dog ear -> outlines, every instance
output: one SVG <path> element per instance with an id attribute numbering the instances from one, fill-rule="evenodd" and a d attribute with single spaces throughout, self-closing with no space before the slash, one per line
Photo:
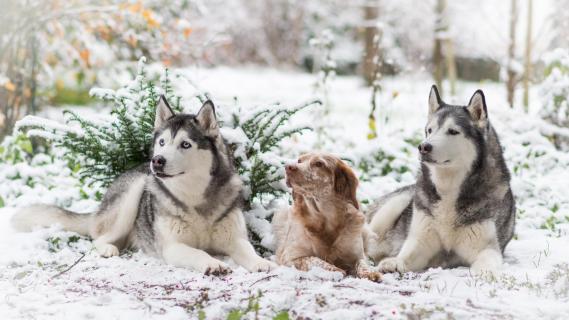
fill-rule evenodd
<path id="1" fill-rule="evenodd" d="M 466 108 L 474 122 L 480 127 L 484 127 L 486 125 L 488 117 L 487 114 L 487 108 L 484 93 L 480 89 L 475 92 L 471 98 L 467 107 Z"/>
<path id="2" fill-rule="evenodd" d="M 430 116 L 437 111 L 442 104 L 442 100 L 441 99 L 437 88 L 436 85 L 432 85 L 430 92 L 428 101 L 429 107 L 429 116 Z"/>
<path id="3" fill-rule="evenodd" d="M 154 129 L 156 130 L 162 127 L 166 121 L 167 120 L 175 115 L 173 111 L 167 101 L 164 95 L 161 95 L 157 104 L 154 125 Z"/>
<path id="4" fill-rule="evenodd" d="M 216 119 L 214 103 L 210 100 L 206 100 L 198 113 L 195 118 L 199 126 L 205 130 L 207 136 L 214 137 L 218 136 L 219 132 L 219 127 Z"/>
<path id="5" fill-rule="evenodd" d="M 358 179 L 352 169 L 346 164 L 340 160 L 337 164 L 334 174 L 335 176 L 334 185 L 334 189 L 337 194 L 351 203 L 355 208 L 359 209 L 359 204 L 356 197 L 356 193 L 358 184 Z"/>

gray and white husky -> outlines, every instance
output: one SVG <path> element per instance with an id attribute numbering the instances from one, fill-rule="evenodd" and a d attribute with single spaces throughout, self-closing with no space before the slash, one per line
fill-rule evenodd
<path id="1" fill-rule="evenodd" d="M 434 85 L 429 96 L 429 114 L 425 132 L 425 139 L 419 146 L 421 166 L 416 184 L 402 188 L 379 199 L 370 212 L 370 227 L 378 237 L 368 245 L 368 253 L 379 265 L 380 270 L 386 272 L 419 271 L 429 267 L 470 266 L 473 273 L 493 272 L 500 271 L 504 249 L 514 234 L 515 216 L 515 204 L 509 182 L 510 175 L 503 158 L 502 150 L 497 134 L 489 121 L 484 94 L 481 90 L 475 92 L 467 106 L 448 105 L 442 101 Z"/>
<path id="2" fill-rule="evenodd" d="M 240 206 L 242 199 L 242 183 L 235 171 L 232 159 L 225 142 L 220 134 L 213 103 L 206 100 L 197 115 L 183 114 L 175 115 L 165 98 L 161 97 L 157 107 L 154 127 L 153 156 L 150 162 L 126 172 L 117 178 L 107 191 L 98 212 L 91 214 L 78 214 L 53 206 L 35 206 L 22 209 L 11 220 L 17 230 L 27 231 L 36 226 L 47 226 L 59 222 L 65 229 L 92 237 L 97 251 L 104 257 L 116 256 L 122 248 L 141 249 L 146 252 L 162 258 L 170 265 L 189 267 L 197 271 L 214 274 L 223 274 L 231 271 L 225 263 L 213 257 L 209 254 L 227 254 L 238 264 L 250 271 L 270 270 L 275 264 L 259 257 L 248 240 L 246 227 Z"/>

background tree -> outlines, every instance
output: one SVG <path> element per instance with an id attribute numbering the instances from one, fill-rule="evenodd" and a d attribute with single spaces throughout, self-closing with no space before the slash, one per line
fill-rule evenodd
<path id="1" fill-rule="evenodd" d="M 529 109 L 529 91 L 530 79 L 532 71 L 532 35 L 533 13 L 533 0 L 528 0 L 527 17 L 526 41 L 525 46 L 524 66 L 523 89 L 524 89 L 523 96 L 523 103 L 525 112 L 527 113 Z"/>
<path id="2" fill-rule="evenodd" d="M 506 82 L 507 94 L 507 99 L 510 106 L 512 109 L 514 106 L 514 102 L 515 88 L 518 81 L 518 73 L 515 67 L 516 34 L 517 26 L 518 15 L 517 0 L 511 0 L 510 10 L 509 31 L 509 40 L 507 60 L 507 78 Z"/>

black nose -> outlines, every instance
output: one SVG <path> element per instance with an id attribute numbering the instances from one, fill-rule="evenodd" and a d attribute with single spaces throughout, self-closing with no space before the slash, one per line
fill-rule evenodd
<path id="1" fill-rule="evenodd" d="M 151 161 L 153 169 L 156 170 L 162 170 L 164 167 L 166 163 L 166 159 L 163 156 L 159 155 L 158 156 L 154 156 Z"/>
<path id="2" fill-rule="evenodd" d="M 433 148 L 433 146 L 429 143 L 421 143 L 418 148 L 421 154 L 427 154 L 431 152 Z"/>

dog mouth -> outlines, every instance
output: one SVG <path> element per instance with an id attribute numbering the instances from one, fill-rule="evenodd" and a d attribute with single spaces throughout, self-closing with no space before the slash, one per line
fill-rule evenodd
<path id="1" fill-rule="evenodd" d="M 445 165 L 450 163 L 451 161 L 452 160 L 438 161 L 437 161 L 429 157 L 422 157 L 421 160 L 422 162 L 435 165 Z"/>
<path id="2" fill-rule="evenodd" d="M 162 179 L 171 178 L 180 175 L 184 174 L 186 172 L 182 172 L 177 174 L 171 175 L 161 172 L 154 172 L 154 176 L 155 176 Z"/>

